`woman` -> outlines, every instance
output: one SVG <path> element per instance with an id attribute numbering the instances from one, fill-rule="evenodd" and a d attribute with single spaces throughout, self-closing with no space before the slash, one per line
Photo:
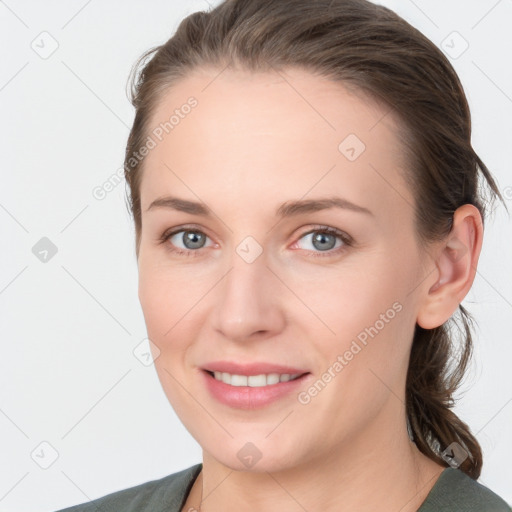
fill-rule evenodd
<path id="1" fill-rule="evenodd" d="M 144 54 L 132 91 L 136 115 L 126 148 L 125 173 L 130 189 L 129 207 L 135 221 L 140 298 L 159 380 L 174 410 L 203 450 L 203 462 L 162 479 L 117 492 L 66 511 L 106 510 L 141 511 L 317 510 L 386 511 L 482 510 L 509 511 L 510 507 L 492 491 L 477 482 L 483 464 L 480 446 L 469 427 L 452 412 L 453 397 L 469 360 L 472 345 L 468 313 L 460 304 L 473 284 L 482 244 L 486 205 L 477 181 L 481 175 L 492 193 L 502 199 L 494 179 L 471 146 L 470 113 L 460 81 L 448 61 L 429 40 L 390 10 L 363 0 L 227 0 L 208 13 L 200 12 L 187 16 L 169 42 Z M 455 313 L 461 314 L 463 351 L 455 355 L 456 336 L 450 327 Z"/>

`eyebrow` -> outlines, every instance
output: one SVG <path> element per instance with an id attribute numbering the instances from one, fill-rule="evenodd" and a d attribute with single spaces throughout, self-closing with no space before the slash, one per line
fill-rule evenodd
<path id="1" fill-rule="evenodd" d="M 275 215 L 281 218 L 319 211 L 332 208 L 340 208 L 366 214 L 371 216 L 375 216 L 370 210 L 366 208 L 351 202 L 343 198 L 334 196 L 325 198 L 302 200 L 287 201 L 277 208 Z M 199 216 L 212 217 L 212 210 L 204 203 L 186 200 L 171 196 L 166 196 L 153 201 L 145 212 L 157 208 L 164 208 L 171 209 Z"/>

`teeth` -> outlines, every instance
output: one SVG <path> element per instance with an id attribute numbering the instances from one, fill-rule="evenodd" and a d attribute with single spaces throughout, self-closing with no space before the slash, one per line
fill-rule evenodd
<path id="1" fill-rule="evenodd" d="M 280 382 L 286 382 L 294 379 L 300 376 L 302 374 L 279 374 L 275 373 L 269 374 L 264 374 L 253 376 L 238 375 L 215 371 L 214 374 L 215 379 L 230 385 L 235 386 L 264 387 L 264 386 L 276 384 Z"/>

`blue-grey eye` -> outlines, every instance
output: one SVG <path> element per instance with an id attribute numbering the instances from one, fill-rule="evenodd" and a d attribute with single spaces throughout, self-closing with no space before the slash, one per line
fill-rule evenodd
<path id="1" fill-rule="evenodd" d="M 169 239 L 173 245 L 175 245 L 179 248 L 183 248 L 193 250 L 203 248 L 207 237 L 205 234 L 197 231 L 187 230 L 181 230 L 181 231 L 174 233 Z M 178 244 L 178 240 L 184 246 L 182 247 Z"/>
<path id="2" fill-rule="evenodd" d="M 309 247 L 300 247 L 303 249 L 323 252 L 331 250 L 341 246 L 344 243 L 340 235 L 335 233 L 329 232 L 324 231 L 326 230 L 316 230 L 311 232 L 304 235 L 301 239 L 309 240 Z M 335 244 L 339 241 L 338 245 Z"/>

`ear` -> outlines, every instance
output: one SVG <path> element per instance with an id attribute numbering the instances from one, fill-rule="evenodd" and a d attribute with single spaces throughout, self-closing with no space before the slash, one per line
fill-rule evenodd
<path id="1" fill-rule="evenodd" d="M 472 286 L 475 276 L 483 239 L 483 229 L 482 218 L 478 209 L 474 205 L 466 204 L 459 207 L 454 213 L 452 229 L 447 237 L 439 245 L 434 254 L 435 269 L 431 278 L 426 280 L 424 285 L 417 318 L 418 325 L 425 329 L 432 329 L 441 325 L 449 319 L 456 310 Z"/>

